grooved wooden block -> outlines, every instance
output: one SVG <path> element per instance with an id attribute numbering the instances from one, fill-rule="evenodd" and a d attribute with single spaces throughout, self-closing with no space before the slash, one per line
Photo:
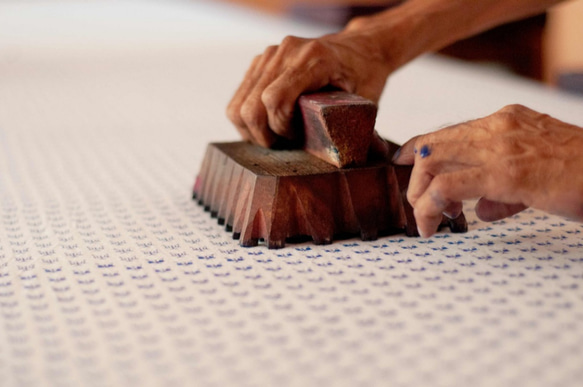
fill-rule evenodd
<path id="1" fill-rule="evenodd" d="M 404 198 L 411 168 L 393 166 L 389 161 L 371 162 L 362 167 L 339 169 L 301 150 L 273 150 L 242 142 L 209 144 L 200 172 L 195 183 L 193 195 L 222 224 L 245 246 L 256 246 L 262 239 L 269 248 L 282 248 L 287 241 L 310 237 L 317 245 L 331 243 L 334 238 L 358 235 L 364 240 L 374 240 L 380 235 L 387 235 L 404 231 L 409 235 L 417 235 L 416 225 L 410 207 Z M 453 221 L 444 220 L 443 225 L 449 225 L 453 232 L 464 232 L 467 226 L 463 216 Z"/>
<path id="2" fill-rule="evenodd" d="M 304 124 L 304 144 L 303 149 L 329 163 L 341 168 L 349 166 L 361 166 L 366 164 L 369 149 L 372 138 L 376 119 L 377 107 L 373 102 L 357 95 L 341 91 L 332 91 L 301 95 L 298 101 Z"/>

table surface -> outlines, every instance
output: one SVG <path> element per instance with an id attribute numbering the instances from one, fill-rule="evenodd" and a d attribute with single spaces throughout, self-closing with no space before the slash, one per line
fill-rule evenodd
<path id="1" fill-rule="evenodd" d="M 351 239 L 324 246 L 292 244 L 283 249 L 243 248 L 189 197 L 207 142 L 238 140 L 238 136 L 223 114 L 227 103 L 253 57 L 288 34 L 317 36 L 329 30 L 206 1 L 104 1 L 60 2 L 1 2 L 0 14 L 0 385 L 5 386 L 453 386 L 579 386 L 583 377 L 583 225 L 531 210 L 495 223 L 479 222 L 468 202 L 469 233 L 458 236 L 444 232 L 425 240 L 398 235 L 369 242 Z M 376 128 L 396 143 L 441 126 L 486 115 L 510 103 L 520 103 L 583 127 L 583 101 L 491 68 L 425 56 L 392 75 L 381 103 Z"/>

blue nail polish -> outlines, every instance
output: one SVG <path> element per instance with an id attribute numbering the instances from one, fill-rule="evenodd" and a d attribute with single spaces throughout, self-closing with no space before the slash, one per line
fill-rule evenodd
<path id="1" fill-rule="evenodd" d="M 425 145 L 423 145 L 421 149 L 419 154 L 421 158 L 425 158 L 427 157 L 431 154 L 431 150 L 430 150 L 429 146 Z"/>
<path id="2" fill-rule="evenodd" d="M 416 146 L 414 149 L 414 154 L 417 154 L 418 152 Z"/>

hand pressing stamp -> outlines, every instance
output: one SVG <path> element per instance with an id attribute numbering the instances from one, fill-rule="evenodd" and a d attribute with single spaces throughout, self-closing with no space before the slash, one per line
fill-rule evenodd
<path id="1" fill-rule="evenodd" d="M 398 146 L 388 142 L 389 153 L 380 158 L 370 157 L 369 152 L 373 138 L 376 107 L 372 102 L 358 96 L 343 92 L 327 92 L 301 96 L 298 102 L 304 126 L 303 149 L 285 150 L 268 149 L 245 142 L 213 143 L 208 145 L 201 169 L 194 186 L 193 195 L 233 236 L 243 246 L 255 246 L 262 240 L 268 248 L 280 248 L 290 241 L 312 240 L 317 244 L 329 244 L 335 239 L 357 236 L 364 240 L 374 240 L 381 236 L 405 232 L 409 237 L 418 235 L 412 210 L 405 197 L 411 170 L 411 166 L 394 166 L 391 159 Z M 467 224 L 462 213 L 457 219 L 443 218 L 442 226 L 449 226 L 453 232 L 466 232 Z"/>

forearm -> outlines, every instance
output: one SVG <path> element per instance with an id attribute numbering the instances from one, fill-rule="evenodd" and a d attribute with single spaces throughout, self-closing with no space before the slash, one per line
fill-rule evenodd
<path id="1" fill-rule="evenodd" d="M 288 37 L 278 46 L 268 47 L 263 54 L 256 57 L 228 106 L 227 114 L 244 139 L 265 146 L 272 146 L 278 137 L 292 138 L 296 136 L 292 120 L 297 98 L 302 94 L 329 86 L 360 95 L 376 103 L 380 98 L 388 75 L 409 61 L 426 52 L 436 50 L 452 42 L 479 32 L 498 24 L 535 14 L 542 11 L 561 0 L 409 0 L 401 5 L 371 17 L 354 19 L 342 32 L 311 39 Z"/>
<path id="2" fill-rule="evenodd" d="M 372 17 L 357 19 L 350 23 L 343 33 L 348 34 L 364 35 L 377 42 L 380 54 L 385 58 L 392 70 L 397 68 L 424 53 L 440 49 L 449 44 L 507 22 L 534 15 L 543 11 L 562 0 L 409 0 L 400 6 L 388 10 Z"/>

